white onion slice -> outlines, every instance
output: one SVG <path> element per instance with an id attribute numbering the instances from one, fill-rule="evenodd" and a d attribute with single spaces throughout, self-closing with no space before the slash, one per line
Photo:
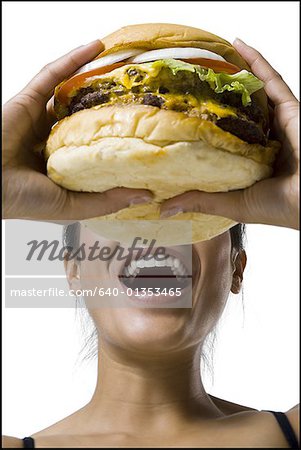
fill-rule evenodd
<path id="1" fill-rule="evenodd" d="M 181 59 L 204 58 L 211 59 L 215 60 L 226 61 L 223 57 L 213 52 L 207 50 L 196 48 L 185 47 L 181 48 L 175 47 L 173 48 L 166 48 L 153 50 L 141 53 L 138 55 L 130 58 L 128 62 L 135 63 L 142 63 L 162 59 Z"/>
<path id="2" fill-rule="evenodd" d="M 80 73 L 84 73 L 93 70 L 97 68 L 108 66 L 115 63 L 120 62 L 134 56 L 144 52 L 144 50 L 142 49 L 126 49 L 128 50 L 123 50 L 101 57 L 86 64 L 76 71 L 73 75 L 79 74 Z"/>

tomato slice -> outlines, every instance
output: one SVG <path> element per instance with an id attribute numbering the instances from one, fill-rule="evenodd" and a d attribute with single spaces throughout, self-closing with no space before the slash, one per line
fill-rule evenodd
<path id="1" fill-rule="evenodd" d="M 60 103 L 64 104 L 68 104 L 68 97 L 71 91 L 79 89 L 84 83 L 87 79 L 96 75 L 101 75 L 111 71 L 126 64 L 125 62 L 115 63 L 104 67 L 93 69 L 93 70 L 75 75 L 63 82 L 57 88 L 55 94 L 56 98 Z"/>
<path id="2" fill-rule="evenodd" d="M 222 72 L 230 74 L 233 74 L 238 72 L 242 70 L 237 66 L 233 64 L 226 62 L 218 60 L 214 60 L 206 58 L 192 58 L 190 59 L 183 59 L 183 61 L 193 64 L 202 66 L 208 68 L 210 68 L 216 72 Z"/>
<path id="3" fill-rule="evenodd" d="M 68 104 L 69 96 L 70 92 L 81 88 L 81 87 L 85 82 L 88 78 L 98 75 L 101 75 L 112 71 L 117 68 L 130 63 L 124 62 L 119 62 L 104 67 L 93 69 L 93 70 L 75 75 L 63 82 L 58 86 L 56 90 L 55 95 L 58 101 L 62 104 L 66 105 Z M 205 58 L 193 58 L 191 59 L 181 59 L 182 61 L 212 69 L 217 72 L 224 72 L 230 74 L 238 73 L 241 69 L 235 65 L 227 62 Z"/>

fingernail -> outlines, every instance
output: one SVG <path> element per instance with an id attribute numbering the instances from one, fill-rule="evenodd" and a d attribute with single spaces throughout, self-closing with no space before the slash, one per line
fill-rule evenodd
<path id="1" fill-rule="evenodd" d="M 138 197 L 134 197 L 129 201 L 129 205 L 134 205 L 139 204 L 146 203 L 151 201 L 151 197 L 149 196 L 142 196 Z"/>
<path id="2" fill-rule="evenodd" d="M 180 213 L 183 213 L 183 209 L 179 207 L 172 207 L 174 208 L 167 209 L 161 212 L 160 214 L 160 218 L 165 218 L 176 215 Z"/>
<path id="3" fill-rule="evenodd" d="M 235 38 L 233 43 L 240 45 L 247 45 L 243 40 L 237 37 Z"/>
<path id="4" fill-rule="evenodd" d="M 81 45 L 81 47 L 86 47 L 94 45 L 95 45 L 97 42 L 100 46 L 101 42 L 99 39 L 95 39 L 97 40 L 94 40 L 86 44 Z"/>

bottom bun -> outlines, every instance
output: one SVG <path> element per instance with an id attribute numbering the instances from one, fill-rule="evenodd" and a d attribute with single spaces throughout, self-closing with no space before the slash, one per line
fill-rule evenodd
<path id="1" fill-rule="evenodd" d="M 134 208 L 128 208 L 112 215 L 82 221 L 82 224 L 95 233 L 107 239 L 117 241 L 130 246 L 139 237 L 138 246 L 147 246 L 151 245 L 151 241 L 155 240 L 154 246 L 169 246 L 190 244 L 201 241 L 208 240 L 226 231 L 237 223 L 226 218 L 199 213 L 182 213 L 168 219 L 155 220 L 153 217 L 159 217 L 159 206 L 153 203 L 151 204 L 138 206 Z M 136 220 L 131 217 L 135 216 Z M 142 240 L 146 240 L 143 244 Z"/>
<path id="2" fill-rule="evenodd" d="M 101 192 L 118 186 L 151 190 L 154 195 L 154 201 L 147 204 L 135 205 L 106 216 L 84 221 L 92 230 L 110 239 L 128 243 L 138 236 L 148 239 L 156 239 L 158 245 L 167 245 L 186 244 L 210 239 L 232 227 L 236 222 L 226 218 L 198 213 L 187 213 L 179 214 L 167 220 L 159 220 L 160 203 L 164 200 L 190 190 L 201 190 L 209 192 L 219 192 L 248 187 L 258 181 L 271 175 L 272 170 L 270 166 L 240 155 L 217 149 L 204 141 L 180 141 L 165 146 L 146 142 L 142 138 L 108 137 L 92 141 L 89 145 L 61 147 L 49 156 L 47 168 L 49 177 L 58 184 L 70 190 L 92 192 Z M 140 220 L 152 222 L 136 222 Z"/>

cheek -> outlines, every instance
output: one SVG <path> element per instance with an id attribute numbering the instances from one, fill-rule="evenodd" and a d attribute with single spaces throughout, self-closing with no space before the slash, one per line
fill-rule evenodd
<path id="1" fill-rule="evenodd" d="M 110 299 L 109 294 L 103 295 L 107 292 L 111 293 L 116 284 L 111 278 L 108 267 L 112 260 L 107 258 L 109 260 L 102 260 L 98 258 L 93 260 L 85 259 L 81 264 L 80 274 L 80 278 L 81 288 L 88 293 L 93 292 L 93 300 L 89 293 L 86 296 L 86 301 L 97 305 L 98 302 L 102 303 Z"/>
<path id="2" fill-rule="evenodd" d="M 202 274 L 203 280 L 203 288 L 207 295 L 214 299 L 214 303 L 223 303 L 228 297 L 232 281 L 232 267 L 229 252 L 224 250 L 220 252 L 217 257 L 208 259 L 205 264 L 204 271 Z"/>
<path id="3" fill-rule="evenodd" d="M 82 230 L 82 245 L 84 245 L 85 251 L 85 259 L 81 262 L 80 273 L 80 280 L 82 289 L 93 289 L 96 287 L 100 288 L 101 287 L 107 288 L 111 286 L 108 274 L 108 268 L 109 264 L 112 260 L 110 256 L 114 250 L 117 242 L 107 240 L 86 229 Z"/>
<path id="4" fill-rule="evenodd" d="M 201 332 L 203 336 L 208 334 L 216 324 L 222 313 L 226 304 L 230 291 L 232 283 L 232 267 L 230 255 L 230 243 L 225 242 L 221 245 L 215 245 L 211 244 L 206 246 L 202 252 L 201 259 L 201 274 L 198 285 L 196 296 L 194 300 L 195 306 L 195 319 L 198 323 L 197 327 Z M 222 241 L 222 237 L 219 239 Z M 226 240 L 224 236 L 224 241 Z"/>

